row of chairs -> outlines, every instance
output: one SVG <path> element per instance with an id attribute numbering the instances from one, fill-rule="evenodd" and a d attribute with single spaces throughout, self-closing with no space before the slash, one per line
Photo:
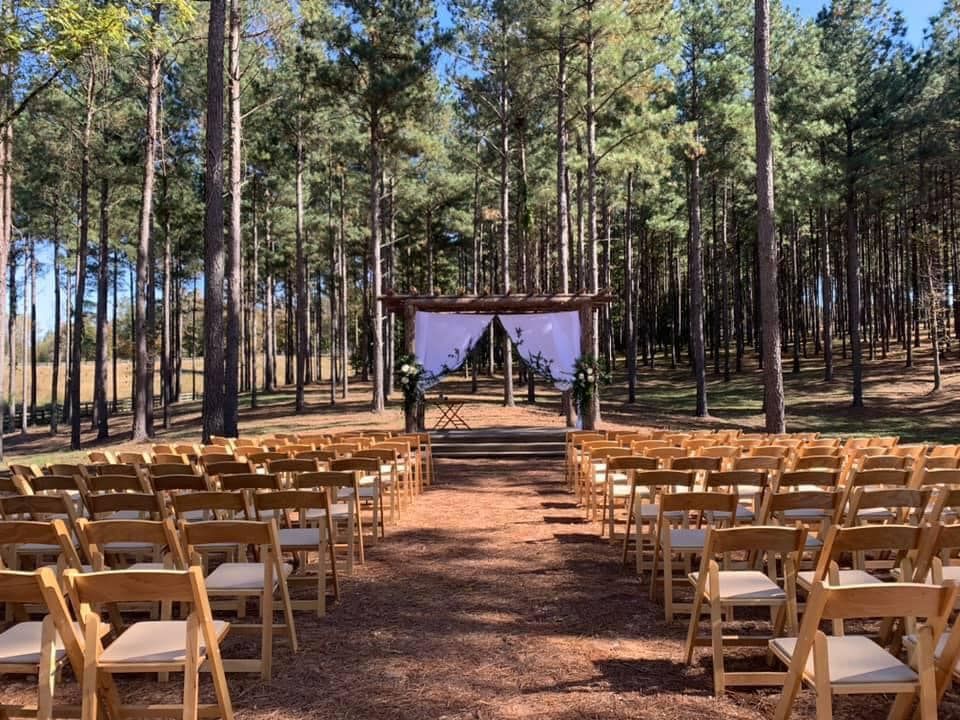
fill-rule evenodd
<path id="1" fill-rule="evenodd" d="M 691 664 L 700 645 L 712 648 L 715 693 L 737 685 L 784 685 L 776 718 L 788 717 L 801 684 L 816 689 L 818 718 L 831 717 L 833 694 L 890 693 L 897 695 L 891 717 L 933 717 L 960 659 L 960 623 L 950 623 L 960 571 L 953 558 L 960 547 L 960 475 L 957 446 L 900 446 L 896 438 L 837 440 L 808 435 L 751 437 L 736 433 L 656 433 L 644 431 L 604 437 L 571 433 L 567 445 L 567 481 L 590 517 L 600 521 L 601 534 L 622 542 L 622 561 L 634 551 L 638 576 L 648 576 L 650 597 L 662 597 L 667 621 L 682 613 L 690 615 L 684 659 Z M 724 649 L 741 645 L 764 648 L 767 661 L 784 663 L 785 671 L 725 672 Z M 870 619 L 881 619 L 874 637 L 846 634 Z M 743 625 L 755 627 L 768 612 L 769 634 L 742 633 Z M 819 626 L 830 619 L 832 634 L 824 635 Z M 709 633 L 701 633 L 701 619 L 709 616 Z"/>
<path id="2" fill-rule="evenodd" d="M 396 447 L 382 447 L 391 439 L 372 434 L 322 457 L 317 442 L 299 443 L 284 437 L 282 453 L 261 444 L 226 442 L 199 449 L 194 459 L 182 452 L 169 459 L 161 446 L 142 456 L 95 456 L 81 465 L 16 466 L 0 491 L 0 601 L 6 602 L 8 618 L 29 623 L 32 615 L 45 614 L 27 636 L 16 624 L 0 637 L 0 672 L 40 674 L 37 717 L 54 716 L 53 687 L 60 668 L 69 664 L 83 686 L 82 717 L 181 714 L 185 717 L 214 714 L 233 717 L 226 677 L 230 672 L 257 672 L 266 680 L 272 675 L 274 638 L 278 634 L 295 652 L 298 648 L 294 611 L 307 610 L 323 615 L 330 597 L 339 602 L 341 572 L 364 560 L 364 544 L 385 538 L 385 503 L 393 516 L 433 477 L 422 441 L 394 440 Z M 112 675 L 119 672 L 156 673 L 160 679 L 185 671 L 183 703 L 175 707 L 122 705 Z M 219 647 L 228 632 L 260 634 L 259 654 L 234 657 Z M 199 706 L 196 687 L 200 666 L 213 673 L 218 698 L 215 707 Z M 30 662 L 6 664 L 5 640 L 31 650 Z M 22 594 L 4 595 L 7 576 Z M 253 622 L 247 620 L 251 601 L 258 610 Z M 8 715 L 21 714 L 24 708 L 3 708 Z M 402 499 L 396 489 L 410 489 L 410 496 Z"/>

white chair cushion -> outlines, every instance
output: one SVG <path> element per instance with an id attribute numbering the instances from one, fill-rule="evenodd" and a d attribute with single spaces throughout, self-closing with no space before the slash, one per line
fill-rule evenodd
<path id="1" fill-rule="evenodd" d="M 762 572 L 758 571 L 744 570 L 740 571 L 736 570 L 724 571 L 719 571 L 720 601 L 773 600 L 786 600 L 786 594 L 783 589 Z M 691 581 L 695 586 L 698 581 L 699 573 L 694 572 L 689 575 Z M 709 584 L 706 590 L 709 594 Z"/>
<path id="2" fill-rule="evenodd" d="M 16 624 L 0 634 L 0 665 L 27 664 L 39 664 L 41 655 L 42 621 L 29 621 Z M 65 652 L 62 642 L 58 635 L 55 643 L 57 660 L 61 659 Z"/>
<path id="3" fill-rule="evenodd" d="M 139 562 L 131 564 L 127 569 L 132 570 L 165 570 L 167 569 L 162 562 Z"/>
<path id="4" fill-rule="evenodd" d="M 827 637 L 828 659 L 831 684 L 909 683 L 918 681 L 915 672 L 869 638 L 862 636 L 851 635 L 840 637 Z M 791 658 L 796 646 L 797 638 L 779 638 L 771 641 L 772 649 L 785 660 Z M 805 666 L 806 673 L 812 677 L 814 668 L 812 649 Z"/>
<path id="5" fill-rule="evenodd" d="M 838 572 L 839 585 L 877 584 L 883 582 L 873 575 L 863 570 L 847 569 L 843 569 Z M 797 576 L 799 582 L 808 587 L 812 587 L 815 571 L 800 571 Z"/>
<path id="6" fill-rule="evenodd" d="M 232 590 L 263 590 L 264 569 L 262 563 L 238 562 L 227 562 L 221 564 L 206 577 L 206 586 L 209 591 L 216 591 L 220 592 Z M 292 570 L 292 565 L 283 564 L 284 576 L 288 576 Z M 275 586 L 277 581 L 274 577 Z"/>
<path id="7" fill-rule="evenodd" d="M 145 621 L 136 623 L 123 632 L 118 639 L 106 648 L 101 656 L 101 661 L 105 664 L 180 663 L 185 662 L 186 650 L 186 621 Z M 230 626 L 228 622 L 213 620 L 213 628 L 218 638 L 222 637 Z M 205 656 L 206 644 L 201 634 L 199 647 L 201 657 Z"/>
<path id="8" fill-rule="evenodd" d="M 320 543 L 320 529 L 317 527 L 307 528 L 287 528 L 279 529 L 278 534 L 281 547 L 285 548 L 294 547 L 298 548 L 303 547 L 318 548 Z"/>
<path id="9" fill-rule="evenodd" d="M 669 533 L 671 550 L 702 550 L 705 544 L 706 534 L 706 530 L 702 529 L 665 529 L 665 533 Z"/>
<path id="10" fill-rule="evenodd" d="M 350 517 L 351 511 L 351 503 L 334 503 L 331 507 L 331 514 L 334 519 L 346 519 Z M 326 511 L 320 508 L 314 508 L 306 510 L 306 520 L 316 520 L 326 517 Z"/>

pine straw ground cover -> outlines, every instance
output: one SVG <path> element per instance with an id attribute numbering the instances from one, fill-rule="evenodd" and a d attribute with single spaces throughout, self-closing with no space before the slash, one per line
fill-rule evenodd
<path id="1" fill-rule="evenodd" d="M 618 549 L 599 539 L 562 485 L 562 465 L 538 462 L 534 468 L 513 462 L 438 462 L 439 479 L 389 533 L 387 541 L 370 549 L 367 564 L 344 582 L 342 601 L 322 620 L 297 612 L 301 651 L 293 655 L 282 640 L 276 643 L 274 678 L 268 685 L 251 676 L 231 675 L 228 680 L 239 717 L 273 719 L 504 719 L 645 718 L 746 720 L 771 717 L 778 695 L 771 691 L 735 692 L 719 700 L 712 698 L 710 660 L 702 649 L 695 666 L 687 668 L 681 660 L 685 623 L 664 624 L 660 605 L 650 602 L 636 579 L 620 570 Z M 889 705 L 884 700 L 837 698 L 836 718 L 883 718 Z M 175 702 L 179 681 L 162 688 L 150 680 L 127 680 L 122 683 L 123 696 Z M 949 695 L 940 717 L 960 718 L 960 696 Z M 804 692 L 794 718 L 813 718 L 812 695 Z M 27 684 L 4 685 L 3 702 L 33 691 Z M 734 661 L 737 666 L 765 667 L 762 657 Z M 59 697 L 76 696 L 76 685 L 69 678 Z M 226 651 L 229 656 L 246 649 L 231 642 Z"/>

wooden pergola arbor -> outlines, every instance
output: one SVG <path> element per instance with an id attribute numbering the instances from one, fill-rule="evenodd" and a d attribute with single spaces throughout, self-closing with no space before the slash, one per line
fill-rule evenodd
<path id="1" fill-rule="evenodd" d="M 615 296 L 605 291 L 600 293 L 550 294 L 448 295 L 387 294 L 379 298 L 385 310 L 403 318 L 405 352 L 413 355 L 415 350 L 415 316 L 417 311 L 458 313 L 529 314 L 574 311 L 579 312 L 581 329 L 580 346 L 581 355 L 594 355 L 597 344 L 597 315 L 596 310 L 611 303 Z M 599 419 L 599 401 L 583 415 L 582 424 L 585 429 L 595 429 Z M 406 417 L 407 428 L 416 427 L 418 420 L 414 417 Z"/>

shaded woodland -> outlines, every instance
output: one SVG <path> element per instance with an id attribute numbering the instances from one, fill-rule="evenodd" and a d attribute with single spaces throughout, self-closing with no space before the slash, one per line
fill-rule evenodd
<path id="1" fill-rule="evenodd" d="M 690 414 L 708 415 L 707 377 L 729 378 L 763 364 L 768 429 L 783 429 L 782 375 L 816 363 L 831 383 L 836 362 L 852 363 L 851 405 L 869 404 L 862 385 L 872 360 L 897 357 L 910 367 L 923 347 L 933 391 L 941 387 L 940 360 L 960 353 L 957 123 L 960 94 L 960 10 L 949 0 L 926 28 L 921 48 L 907 43 L 905 21 L 882 0 L 833 0 L 813 19 L 802 18 L 778 0 L 745 3 L 732 0 L 555 0 L 335 1 L 211 0 L 210 4 L 6 0 L 0 6 L 0 267 L 0 395 L 24 425 L 38 417 L 37 363 L 52 363 L 52 406 L 42 422 L 70 426 L 75 447 L 84 422 L 108 436 L 107 415 L 122 402 L 132 405 L 132 437 L 146 439 L 184 393 L 180 370 L 189 358 L 203 358 L 203 434 L 235 434 L 240 406 L 284 385 L 294 388 L 294 410 L 306 413 L 304 386 L 324 384 L 332 405 L 348 397 L 352 378 L 371 382 L 373 412 L 394 396 L 394 359 L 403 353 L 403 328 L 376 301 L 384 293 L 612 292 L 618 298 L 601 317 L 596 354 L 608 367 L 625 370 L 627 398 L 634 403 L 637 367 L 689 367 L 698 391 Z M 506 404 L 535 395 L 535 380 L 495 332 L 477 348 L 467 372 L 504 375 Z M 118 398 L 115 363 L 134 359 L 132 397 Z M 72 381 L 86 360 L 96 362 L 93 389 Z M 46 337 L 39 332 L 37 305 L 54 310 Z M 81 417 L 81 402 L 94 404 L 93 419 Z"/>

